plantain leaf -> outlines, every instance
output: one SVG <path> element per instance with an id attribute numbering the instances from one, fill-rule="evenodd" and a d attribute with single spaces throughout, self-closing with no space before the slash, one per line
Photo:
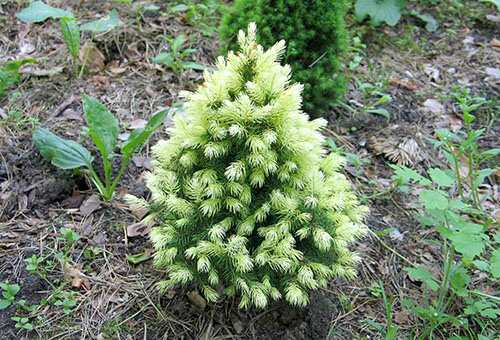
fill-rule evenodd
<path id="1" fill-rule="evenodd" d="M 101 32 L 110 30 L 114 28 L 119 25 L 119 16 L 117 11 L 114 8 L 106 17 L 98 20 L 86 23 L 81 25 L 80 30 L 86 30 L 94 32 Z"/>
<path id="2" fill-rule="evenodd" d="M 53 165 L 63 169 L 72 169 L 84 166 L 91 168 L 91 164 L 94 159 L 86 148 L 74 141 L 61 138 L 47 130 L 36 126 L 33 136 L 33 141 L 36 147 L 44 157 L 50 160 Z"/>
<path id="3" fill-rule="evenodd" d="M 61 26 L 61 30 L 63 35 L 66 46 L 73 59 L 75 59 L 78 57 L 80 49 L 80 32 L 79 27 L 75 18 L 62 18 L 60 21 Z"/>
<path id="4" fill-rule="evenodd" d="M 117 119 L 107 110 L 106 106 L 101 103 L 95 98 L 85 95 L 83 97 L 83 109 L 87 118 L 89 131 L 88 134 L 96 145 L 104 160 L 108 160 L 116 145 L 116 142 L 119 131 L 119 125 Z"/>
<path id="5" fill-rule="evenodd" d="M 41 1 L 35 1 L 30 4 L 27 8 L 23 9 L 20 13 L 16 14 L 17 18 L 25 22 L 32 23 L 42 22 L 49 18 L 73 18 L 74 16 L 71 12 L 57 8 L 47 5 Z"/>
<path id="6" fill-rule="evenodd" d="M 424 14 L 414 10 L 413 10 L 409 12 L 410 15 L 415 17 L 425 22 L 425 28 L 428 32 L 432 32 L 436 31 L 439 27 L 439 25 L 432 15 L 428 14 Z"/>
<path id="7" fill-rule="evenodd" d="M 140 145 L 142 145 L 151 134 L 155 130 L 163 123 L 168 113 L 168 110 L 162 110 L 154 115 L 147 123 L 145 127 L 136 129 L 132 132 L 126 142 L 122 145 L 121 150 L 122 155 L 130 156 Z"/>
<path id="8" fill-rule="evenodd" d="M 355 7 L 355 14 L 359 20 L 363 20 L 366 16 L 370 16 L 373 25 L 377 26 L 384 22 L 391 26 L 396 25 L 399 20 L 401 16 L 402 10 L 405 5 L 405 0 L 357 0 Z"/>

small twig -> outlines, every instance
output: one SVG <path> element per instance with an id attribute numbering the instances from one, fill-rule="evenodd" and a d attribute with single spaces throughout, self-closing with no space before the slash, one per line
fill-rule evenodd
<path id="1" fill-rule="evenodd" d="M 75 96 L 72 95 L 62 103 L 49 114 L 49 117 L 55 117 L 59 115 L 64 111 L 76 100 Z"/>
<path id="2" fill-rule="evenodd" d="M 344 314 L 337 317 L 332 323 L 335 323 L 341 319 L 351 314 L 365 305 L 377 299 L 373 298 L 372 299 L 364 302 L 355 308 L 348 312 Z"/>
<path id="3" fill-rule="evenodd" d="M 387 245 L 378 235 L 376 235 L 373 231 L 369 230 L 369 233 L 377 239 L 381 244 L 384 247 L 393 253 L 405 262 L 409 264 L 414 267 L 417 267 L 417 265 L 412 262 L 402 255 L 392 248 Z"/>
<path id="4" fill-rule="evenodd" d="M 328 52 L 325 52 L 311 64 L 307 67 L 309 68 L 313 67 L 316 63 L 320 61 L 327 53 Z"/>

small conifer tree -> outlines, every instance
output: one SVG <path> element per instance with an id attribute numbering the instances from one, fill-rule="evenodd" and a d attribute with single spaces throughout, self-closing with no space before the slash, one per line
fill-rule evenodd
<path id="1" fill-rule="evenodd" d="M 322 118 L 311 121 L 301 110 L 301 84 L 290 84 L 291 69 L 278 63 L 286 44 L 282 40 L 266 51 L 256 43 L 256 25 L 251 23 L 247 35 L 241 30 L 238 36 L 240 51 L 218 59 L 216 70 L 212 72 L 204 71 L 205 82 L 195 93 L 184 93 L 186 115 L 177 117 L 169 140 L 159 142 L 154 148 L 154 170 L 146 180 L 152 192 L 151 212 L 146 221 L 157 221 L 158 225 L 152 229 L 150 236 L 155 248 L 154 265 L 166 271 L 166 279 L 158 284 L 163 291 L 174 285 L 196 284 L 208 301 L 216 301 L 222 292 L 230 296 L 237 294 L 241 296 L 240 307 L 265 307 L 269 301 L 284 298 L 292 305 L 305 306 L 308 302 L 308 291 L 326 286 L 328 279 L 335 277 L 353 278 L 359 257 L 347 247 L 367 230 L 362 222 L 368 211 L 366 207 L 359 204 L 345 176 L 340 171 L 344 160 L 335 153 L 327 155 L 322 145 L 325 139 L 318 130 L 327 123 Z M 133 197 L 131 204 L 148 205 L 145 201 Z"/>
<path id="2" fill-rule="evenodd" d="M 343 55 L 347 48 L 347 32 L 344 26 L 344 19 L 348 0 L 235 0 L 234 5 L 224 14 L 220 32 L 220 37 L 223 43 L 230 50 L 236 50 L 237 44 L 235 37 L 241 27 L 245 27 L 251 22 L 256 22 L 259 27 L 257 35 L 258 41 L 266 48 L 272 47 L 278 37 L 287 41 L 288 47 L 284 56 L 284 61 L 291 66 L 293 74 L 291 79 L 304 85 L 303 95 L 305 112 L 316 117 L 325 116 L 329 107 L 345 93 L 346 85 L 341 69 Z"/>

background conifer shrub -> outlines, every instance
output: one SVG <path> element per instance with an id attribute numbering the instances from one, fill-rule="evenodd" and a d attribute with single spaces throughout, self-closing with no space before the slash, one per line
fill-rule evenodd
<path id="1" fill-rule="evenodd" d="M 233 6 L 225 13 L 220 31 L 221 40 L 229 50 L 237 50 L 236 36 L 239 29 L 246 26 L 251 22 L 256 22 L 259 27 L 258 40 L 265 48 L 271 47 L 279 37 L 287 41 L 288 47 L 284 57 L 286 63 L 291 65 L 293 73 L 292 80 L 304 84 L 304 108 L 307 113 L 314 116 L 324 116 L 332 103 L 345 93 L 346 85 L 341 70 L 342 55 L 347 48 L 347 34 L 344 25 L 344 17 L 347 5 L 346 0 L 317 0 L 313 1 L 295 0 L 236 0 Z"/>
<path id="2" fill-rule="evenodd" d="M 184 93 L 186 117 L 177 117 L 169 140 L 159 142 L 154 148 L 154 170 L 146 180 L 152 192 L 152 212 L 145 221 L 157 221 L 159 225 L 152 229 L 150 236 L 155 248 L 154 264 L 167 272 L 167 278 L 158 284 L 163 291 L 174 285 L 196 284 L 208 301 L 216 301 L 222 291 L 228 295 L 241 294 L 240 307 L 265 307 L 269 301 L 284 297 L 290 304 L 303 306 L 308 303 L 308 291 L 326 286 L 327 280 L 334 277 L 353 278 L 360 257 L 347 247 L 367 230 L 362 221 L 369 211 L 359 204 L 345 176 L 340 171 L 344 160 L 336 154 L 325 155 L 324 138 L 319 131 L 327 122 L 323 119 L 309 120 L 308 116 L 301 112 L 301 84 L 290 84 L 290 66 L 281 66 L 278 61 L 285 49 L 285 42 L 281 41 L 266 51 L 255 42 L 256 31 L 255 24 L 249 24 L 248 35 L 241 31 L 238 36 L 240 51 L 235 54 L 230 51 L 227 58 L 219 57 L 215 72 L 205 72 L 205 82 L 195 93 Z M 148 206 L 145 201 L 130 197 L 131 204 Z"/>

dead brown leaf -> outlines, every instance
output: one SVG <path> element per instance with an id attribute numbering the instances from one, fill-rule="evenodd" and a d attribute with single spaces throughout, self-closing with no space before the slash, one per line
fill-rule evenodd
<path id="1" fill-rule="evenodd" d="M 371 137 L 370 139 L 371 145 L 378 154 L 383 154 L 390 160 L 398 165 L 403 165 L 408 166 L 416 164 L 422 159 L 419 145 L 413 138 L 409 137 L 400 138 L 396 137 Z"/>
<path id="2" fill-rule="evenodd" d="M 152 158 L 144 156 L 139 156 L 133 155 L 132 158 L 132 160 L 135 166 L 140 167 L 138 168 L 142 167 L 148 170 L 152 170 Z"/>
<path id="3" fill-rule="evenodd" d="M 83 46 L 80 51 L 78 58 L 81 65 L 85 65 L 86 70 L 91 73 L 97 73 L 101 71 L 105 68 L 105 57 L 101 51 L 94 45 L 91 42 L 87 41 Z"/>
<path id="4" fill-rule="evenodd" d="M 136 223 L 129 225 L 127 228 L 127 236 L 129 237 L 144 236 L 148 234 L 151 229 L 151 226 L 147 226 L 141 223 Z"/>
<path id="5" fill-rule="evenodd" d="M 131 122 L 130 123 L 129 127 L 127 127 L 131 130 L 134 130 L 139 128 L 143 128 L 146 126 L 147 122 L 146 120 L 142 119 L 136 119 Z"/>
<path id="6" fill-rule="evenodd" d="M 99 198 L 95 195 L 91 195 L 83 201 L 82 205 L 80 207 L 80 213 L 84 216 L 86 216 L 90 214 L 100 208 L 101 204 L 101 202 Z"/>
<path id="7" fill-rule="evenodd" d="M 434 99 L 427 99 L 423 104 L 424 108 L 431 112 L 435 114 L 442 113 L 446 110 L 445 109 L 444 105 L 439 102 L 438 100 Z"/>
<path id="8" fill-rule="evenodd" d="M 396 313 L 395 312 L 394 319 L 395 323 L 396 323 L 399 325 L 403 325 L 408 323 L 408 319 L 410 314 L 408 310 L 406 309 L 403 310 Z"/>
<path id="9" fill-rule="evenodd" d="M 202 310 L 204 310 L 205 309 L 207 304 L 205 299 L 200 295 L 198 291 L 195 290 L 195 291 L 188 292 L 187 295 L 189 299 L 194 306 Z"/>
<path id="10" fill-rule="evenodd" d="M 30 64 L 26 64 L 20 68 L 19 72 L 23 74 L 28 74 L 41 77 L 50 77 L 62 72 L 63 71 L 63 67 L 62 66 L 58 66 L 48 69 L 41 69 L 35 65 Z"/>
<path id="11" fill-rule="evenodd" d="M 83 288 L 87 291 L 90 290 L 90 282 L 82 273 L 79 269 L 71 265 L 70 263 L 66 262 L 65 265 L 65 274 L 67 279 L 71 278 L 71 282 L 72 286 L 78 289 Z"/>
<path id="12" fill-rule="evenodd" d="M 406 81 L 390 77 L 392 78 L 389 79 L 389 83 L 393 85 L 405 87 L 406 88 L 415 91 L 419 88 L 417 86 L 414 82 L 408 81 Z"/>

